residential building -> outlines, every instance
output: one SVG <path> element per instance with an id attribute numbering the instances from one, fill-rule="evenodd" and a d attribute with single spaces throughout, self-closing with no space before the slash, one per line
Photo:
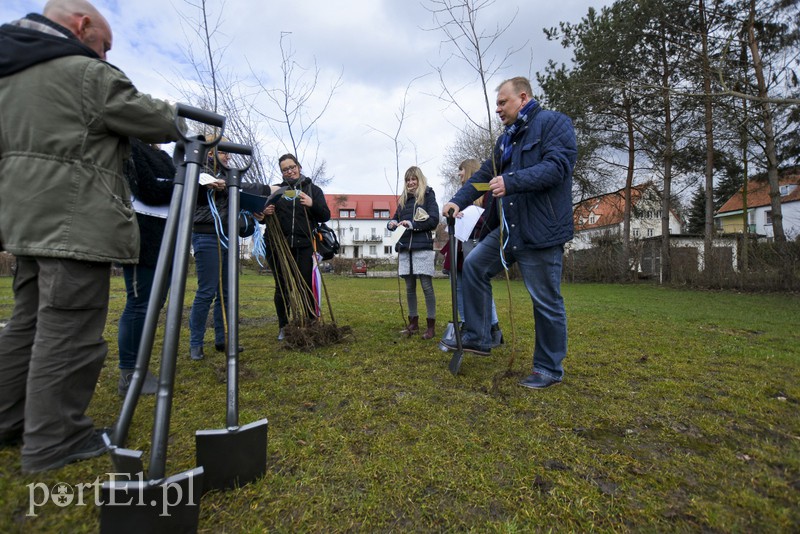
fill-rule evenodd
<path id="1" fill-rule="evenodd" d="M 387 229 L 387 224 L 395 212 L 397 204 L 397 196 L 393 195 L 333 194 L 327 193 L 326 199 L 331 212 L 331 220 L 326 224 L 336 231 L 340 245 L 339 258 L 374 258 L 379 259 L 394 258 L 396 254 L 391 241 L 392 232 Z"/>
<path id="2" fill-rule="evenodd" d="M 765 180 L 750 180 L 747 185 L 747 232 L 769 238 L 774 237 L 772 224 L 772 212 L 769 183 Z M 800 237 L 800 174 L 794 173 L 785 175 L 779 180 L 784 233 L 789 240 Z M 722 233 L 742 233 L 744 224 L 743 219 L 744 204 L 743 199 L 743 187 L 726 202 L 717 212 L 715 216 L 715 226 Z"/>
<path id="3" fill-rule="evenodd" d="M 591 249 L 594 241 L 600 238 L 621 238 L 623 233 L 625 198 L 625 189 L 587 199 L 574 206 L 574 237 L 567 248 L 574 250 Z M 651 182 L 631 187 L 632 204 L 630 226 L 630 237 L 635 240 L 662 236 L 661 227 L 662 212 L 660 191 Z M 681 222 L 675 213 L 671 211 L 669 218 L 669 234 L 681 234 Z"/>

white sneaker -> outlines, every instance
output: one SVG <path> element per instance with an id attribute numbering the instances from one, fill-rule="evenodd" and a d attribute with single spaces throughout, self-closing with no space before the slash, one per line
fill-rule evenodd
<path id="1" fill-rule="evenodd" d="M 283 341 L 285 338 L 285 332 L 284 328 L 280 328 L 279 331 L 279 333 L 277 339 L 279 341 Z"/>

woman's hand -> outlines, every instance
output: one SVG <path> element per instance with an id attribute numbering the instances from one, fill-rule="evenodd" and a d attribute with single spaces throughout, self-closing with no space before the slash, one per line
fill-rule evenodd
<path id="1" fill-rule="evenodd" d="M 311 208 L 313 204 L 313 199 L 308 195 L 300 191 L 299 195 L 300 199 L 300 203 L 304 206 L 308 208 Z"/>
<path id="2" fill-rule="evenodd" d="M 275 212 L 275 206 L 276 205 L 272 204 L 268 206 L 267 206 L 263 213 L 264 216 L 270 216 L 274 214 Z"/>
<path id="3" fill-rule="evenodd" d="M 406 220 L 398 222 L 400 223 L 397 224 L 406 228 L 411 229 L 413 228 L 413 223 L 412 225 L 411 221 Z"/>
<path id="4" fill-rule="evenodd" d="M 389 230 L 393 230 L 397 228 L 398 224 L 397 222 L 392 220 L 388 224 L 388 228 Z"/>

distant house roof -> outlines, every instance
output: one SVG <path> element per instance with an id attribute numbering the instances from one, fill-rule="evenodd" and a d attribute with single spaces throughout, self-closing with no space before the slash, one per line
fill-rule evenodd
<path id="1" fill-rule="evenodd" d="M 620 224 L 624 221 L 625 192 L 624 188 L 614 192 L 587 199 L 575 205 L 573 211 L 574 227 L 576 231 L 598 228 Z M 631 187 L 631 193 L 632 205 L 636 205 L 646 190 L 654 187 L 653 183 L 650 182 Z M 594 219 L 590 218 L 593 214 Z"/>
<path id="2" fill-rule="evenodd" d="M 390 211 L 390 216 L 392 215 L 397 204 L 397 196 L 393 195 L 372 195 L 350 194 L 326 194 L 326 200 L 331 213 L 331 217 L 335 219 L 339 217 L 340 210 L 355 210 L 356 214 L 356 219 L 375 219 L 374 211 Z"/>
<path id="3" fill-rule="evenodd" d="M 750 180 L 747 185 L 747 204 L 748 208 L 755 208 L 770 205 L 770 189 L 768 181 L 760 181 Z M 779 181 L 780 186 L 789 186 L 789 194 L 781 196 L 781 203 L 800 201 L 800 174 L 793 174 L 782 177 Z M 743 187 L 724 203 L 717 213 L 722 214 L 729 212 L 741 212 L 744 206 L 743 199 Z"/>

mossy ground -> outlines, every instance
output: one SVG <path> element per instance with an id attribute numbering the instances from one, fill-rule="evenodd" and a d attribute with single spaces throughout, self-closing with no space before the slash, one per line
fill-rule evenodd
<path id="1" fill-rule="evenodd" d="M 570 345 L 564 384 L 540 392 L 520 388 L 516 382 L 530 370 L 533 333 L 530 301 L 521 282 L 511 282 L 515 336 L 511 330 L 506 283 L 495 281 L 495 294 L 507 343 L 487 358 L 465 356 L 461 375 L 453 378 L 446 369 L 449 355 L 439 351 L 433 341 L 398 336 L 403 327 L 396 280 L 326 276 L 337 324 L 353 329 L 345 342 L 306 351 L 286 350 L 277 343 L 272 277 L 244 274 L 241 281 L 241 340 L 240 423 L 269 418 L 268 464 L 266 477 L 236 490 L 212 492 L 202 497 L 200 527 L 202 532 L 315 531 L 629 531 L 792 532 L 800 526 L 800 297 L 687 291 L 643 285 L 564 285 Z M 18 448 L 0 449 L 0 532 L 97 532 L 99 512 L 94 506 L 43 506 L 29 517 L 29 483 L 89 483 L 113 470 L 108 455 L 40 475 L 22 476 Z M 205 361 L 188 360 L 188 330 L 184 322 L 168 454 L 168 475 L 195 467 L 194 431 L 225 427 L 224 355 L 214 352 L 209 329 Z M 112 424 L 122 403 L 116 392 L 116 322 L 124 303 L 123 279 L 114 277 L 108 327 L 109 355 L 89 411 L 99 426 Z M 154 400 L 149 396 L 140 402 L 127 445 L 148 455 Z M 437 278 L 438 335 L 450 315 L 449 283 Z M 13 303 L 10 278 L 0 278 L 0 319 L 8 319 Z M 190 306 L 196 280 L 189 279 L 185 307 Z M 512 373 L 506 372 L 513 345 L 516 349 Z"/>

